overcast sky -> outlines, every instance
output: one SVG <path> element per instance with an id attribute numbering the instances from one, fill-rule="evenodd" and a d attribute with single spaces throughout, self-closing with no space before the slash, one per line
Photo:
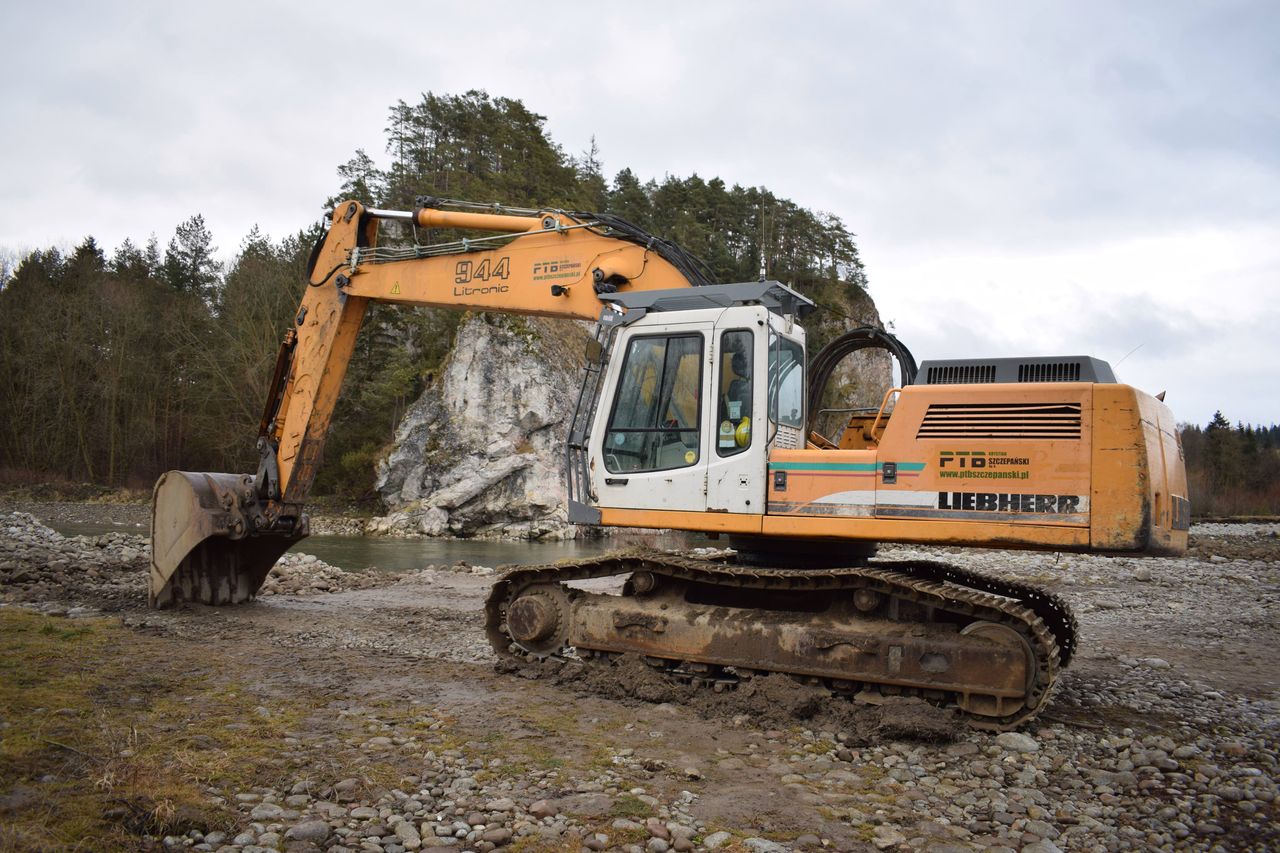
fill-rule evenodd
<path id="1" fill-rule="evenodd" d="M 168 240 L 177 222 L 202 212 L 227 257 L 255 223 L 277 238 L 317 220 L 319 203 L 337 188 L 335 169 L 361 147 L 381 162 L 387 110 L 396 100 L 479 89 L 525 101 L 569 154 L 582 152 L 595 135 L 608 174 L 629 166 L 643 178 L 694 174 L 768 188 L 803 205 L 837 214 L 856 232 L 877 305 L 918 358 L 1090 354 L 1113 362 L 1122 380 L 1166 398 L 1179 419 L 1204 423 L 1219 407 L 1232 421 L 1275 422 L 1280 412 L 1280 3 L 788 3 L 464 4 L 188 3 L 70 4 L 52 0 L 0 8 L 7 53 L 0 99 L 5 155 L 0 162 L 0 249 L 75 245 L 90 233 L 110 251 L 124 238 Z"/>

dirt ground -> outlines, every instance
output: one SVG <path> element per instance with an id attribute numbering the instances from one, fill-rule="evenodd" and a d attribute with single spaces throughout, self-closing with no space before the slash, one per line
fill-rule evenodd
<path id="1" fill-rule="evenodd" d="M 1261 849 L 1280 842 L 1275 796 L 1280 688 L 1280 544 L 1274 524 L 1243 533 L 1224 525 L 1204 528 L 1185 558 L 1140 560 L 935 549 L 894 549 L 888 558 L 929 557 L 1036 581 L 1068 598 L 1081 620 L 1081 649 L 1044 714 L 1023 731 L 1030 744 L 945 724 L 921 738 L 899 730 L 838 726 L 798 711 L 788 691 L 763 689 L 752 703 L 726 696 L 675 703 L 682 695 L 657 692 L 646 701 L 611 677 L 525 677 L 498 665 L 482 634 L 482 606 L 493 577 L 446 571 L 410 574 L 377 587 L 312 595 L 274 595 L 240 607 L 148 611 L 137 598 L 72 595 L 18 603 L 14 585 L 2 588 L 12 604 L 0 613 L 39 612 L 44 625 L 78 625 L 70 612 L 147 674 L 141 687 L 122 674 L 119 689 L 102 691 L 98 701 L 125 710 L 181 689 L 208 696 L 237 692 L 251 715 L 290 719 L 257 775 L 201 778 L 201 789 L 217 807 L 212 818 L 133 830 L 125 840 L 98 825 L 102 845 L 162 846 L 204 849 L 420 849 L 437 839 L 459 850 L 710 849 L 736 850 L 839 849 Z M 346 826 L 355 836 L 330 834 L 306 847 L 285 818 L 253 820 L 244 808 L 273 801 L 308 780 L 322 793 L 347 778 L 359 779 L 361 801 L 385 812 L 394 791 L 426 799 L 433 777 L 459 784 L 450 749 L 472 778 L 469 800 L 448 787 L 416 813 L 421 838 L 365 836 L 354 810 L 327 812 L 331 833 Z M 515 817 L 488 842 L 484 823 L 464 836 L 426 838 L 427 826 L 446 826 L 445 812 L 504 797 L 516 799 Z M 143 741 L 202 732 L 198 714 L 141 716 Z M 21 811 L 22 797 L 46 784 L 32 769 L 25 780 L 0 782 L 0 813 Z M 38 849 L 31 836 L 0 836 L 0 847 Z M 307 787 L 308 804 L 295 803 L 304 819 L 327 801 Z M 10 706 L 0 735 L 31 723 Z M 389 755 L 369 746 L 375 730 L 391 738 Z M 552 803 L 556 813 L 538 818 L 533 796 Z M 223 844 L 207 842 L 213 821 L 226 831 Z"/>

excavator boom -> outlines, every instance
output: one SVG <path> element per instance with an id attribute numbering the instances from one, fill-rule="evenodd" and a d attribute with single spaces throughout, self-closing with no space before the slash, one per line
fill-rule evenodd
<path id="1" fill-rule="evenodd" d="M 613 293 L 686 288 L 707 282 L 694 259 L 675 245 L 645 233 L 616 217 L 559 211 L 503 210 L 455 202 L 450 210 L 437 199 L 422 199 L 414 211 L 376 210 L 348 200 L 334 208 L 330 226 L 313 255 L 308 286 L 280 350 L 257 441 L 261 460 L 256 476 L 168 471 L 157 483 L 153 496 L 150 603 L 161 608 L 186 599 L 218 604 L 245 601 L 255 593 L 280 555 L 309 532 L 304 507 L 322 456 L 324 443 L 361 324 L 370 302 L 594 320 L 611 311 L 607 298 Z M 416 229 L 452 229 L 477 236 L 403 248 L 378 246 L 379 225 L 386 221 L 404 222 Z"/>

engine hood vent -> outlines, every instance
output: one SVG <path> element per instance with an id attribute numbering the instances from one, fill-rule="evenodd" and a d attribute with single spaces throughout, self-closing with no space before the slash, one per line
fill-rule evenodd
<path id="1" fill-rule="evenodd" d="M 1047 402 L 1043 403 L 935 403 L 929 405 L 917 434 L 918 439 L 972 439 L 999 438 L 1071 440 L 1081 438 L 1082 407 L 1080 403 Z"/>
<path id="2" fill-rule="evenodd" d="M 929 385 L 956 384 L 1067 382 L 1116 383 L 1115 375 L 1107 362 L 1088 356 L 1049 357 L 943 360 L 928 360 L 921 364 L 915 383 Z"/>

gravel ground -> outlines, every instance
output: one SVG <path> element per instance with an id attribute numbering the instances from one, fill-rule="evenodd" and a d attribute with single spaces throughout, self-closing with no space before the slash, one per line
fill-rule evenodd
<path id="1" fill-rule="evenodd" d="M 680 706 L 601 695 L 589 679 L 525 678 L 499 673 L 482 634 L 480 611 L 492 570 L 462 565 L 398 575 L 350 575 L 304 555 L 289 555 L 251 606 L 154 612 L 145 609 L 146 540 L 136 535 L 63 538 L 28 515 L 0 513 L 0 600 L 70 618 L 111 611 L 136 631 L 227 650 L 223 663 L 270 696 L 319 695 L 333 707 L 333 720 L 292 736 L 281 748 L 298 757 L 298 777 L 276 788 L 208 792 L 242 816 L 227 832 L 193 833 L 156 842 L 199 850 L 319 849 L 381 853 L 426 849 L 613 850 L 991 850 L 1268 849 L 1279 845 L 1277 744 L 1280 740 L 1280 638 L 1274 628 L 1280 599 L 1280 525 L 1198 525 L 1187 557 L 1142 560 L 958 549 L 886 548 L 883 557 L 941 559 L 988 572 L 1035 581 L 1068 597 L 1081 620 L 1081 650 L 1046 711 L 1024 731 L 994 735 L 963 729 L 948 742 L 874 739 L 797 718 L 786 721 L 727 699 Z M 360 770 L 366 761 L 390 758 L 403 772 L 398 784 L 372 784 Z"/>

